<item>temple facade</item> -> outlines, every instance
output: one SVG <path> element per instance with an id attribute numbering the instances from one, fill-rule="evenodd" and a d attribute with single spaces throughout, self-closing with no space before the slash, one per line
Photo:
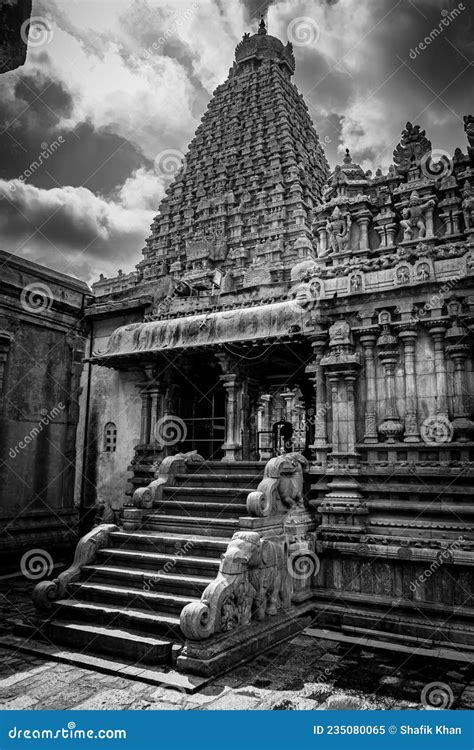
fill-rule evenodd
<path id="1" fill-rule="evenodd" d="M 111 606 L 129 634 L 160 633 L 167 647 L 140 641 L 151 663 L 162 658 L 184 670 L 210 674 L 290 634 L 307 623 L 420 647 L 462 648 L 473 643 L 471 594 L 473 586 L 472 485 L 474 476 L 473 369 L 474 297 L 474 117 L 465 116 L 466 145 L 436 162 L 430 140 L 419 125 L 405 124 L 388 171 L 365 172 L 348 153 L 331 174 L 306 106 L 291 80 L 295 64 L 292 49 L 267 33 L 262 23 L 257 34 L 242 37 L 226 82 L 217 88 L 179 170 L 169 185 L 136 271 L 94 284 L 94 303 L 87 308 L 92 347 L 83 376 L 82 444 L 78 460 L 86 504 L 98 507 L 98 524 L 78 547 L 76 567 L 61 580 L 39 585 L 35 601 L 43 614 L 58 597 L 60 617 L 50 619 L 49 635 L 64 636 L 67 620 L 94 619 L 93 600 L 106 630 Z M 112 637 L 104 651 L 118 648 Z M 72 585 L 76 602 L 67 602 Z"/>

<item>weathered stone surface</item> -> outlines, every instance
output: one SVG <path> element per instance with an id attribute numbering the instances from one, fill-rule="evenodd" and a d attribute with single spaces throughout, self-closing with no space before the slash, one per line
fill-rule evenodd
<path id="1" fill-rule="evenodd" d="M 0 74 L 13 70 L 25 63 L 27 51 L 27 46 L 29 19 L 31 14 L 32 0 L 1 0 L 0 5 Z"/>

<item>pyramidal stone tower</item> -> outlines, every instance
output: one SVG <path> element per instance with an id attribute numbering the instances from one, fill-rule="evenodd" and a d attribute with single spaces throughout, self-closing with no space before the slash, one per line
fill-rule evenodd
<path id="1" fill-rule="evenodd" d="M 171 276 L 179 282 L 178 292 L 211 290 L 216 269 L 223 292 L 283 280 L 298 254 L 298 244 L 310 247 L 312 211 L 321 194 L 328 171 L 327 162 L 304 101 L 291 80 L 295 67 L 292 45 L 269 35 L 262 20 L 257 35 L 246 34 L 236 48 L 235 61 L 225 82 L 217 87 L 187 152 L 183 164 L 168 187 L 144 250 L 144 258 L 131 278 L 115 280 L 119 287 L 128 281 L 134 286 L 139 279 L 146 283 Z M 172 167 L 177 153 L 164 151 L 157 159 L 157 169 L 165 172 Z M 116 288 L 112 281 L 97 284 L 96 292 Z M 177 284 L 165 285 L 161 288 L 174 292 Z M 164 313 L 161 305 L 155 312 Z"/>

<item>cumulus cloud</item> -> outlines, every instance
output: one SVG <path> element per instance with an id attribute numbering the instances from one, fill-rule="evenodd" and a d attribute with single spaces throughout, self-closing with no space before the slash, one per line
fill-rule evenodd
<path id="1" fill-rule="evenodd" d="M 138 260 L 139 250 L 143 245 L 156 211 L 156 207 L 163 194 L 163 188 L 151 174 L 140 168 L 118 189 L 114 198 L 103 199 L 86 188 L 68 186 L 46 190 L 16 179 L 11 181 L 0 180 L 0 234 L 4 241 L 4 247 L 10 252 L 51 265 L 57 269 L 91 282 L 101 273 L 113 275 L 118 267 L 130 272 Z"/>

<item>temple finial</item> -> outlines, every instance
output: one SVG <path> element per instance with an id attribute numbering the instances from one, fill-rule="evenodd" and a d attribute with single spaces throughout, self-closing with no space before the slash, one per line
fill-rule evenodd
<path id="1" fill-rule="evenodd" d="M 346 164 L 350 164 L 352 161 L 352 157 L 351 159 L 350 153 L 348 148 L 346 148 L 345 153 L 346 151 L 343 161 Z"/>
<path id="2" fill-rule="evenodd" d="M 267 29 L 265 17 L 265 14 L 261 14 L 260 21 L 258 30 L 258 34 L 265 35 L 267 34 Z"/>

